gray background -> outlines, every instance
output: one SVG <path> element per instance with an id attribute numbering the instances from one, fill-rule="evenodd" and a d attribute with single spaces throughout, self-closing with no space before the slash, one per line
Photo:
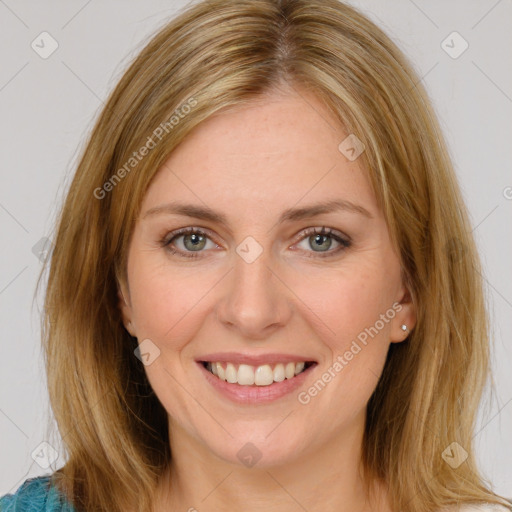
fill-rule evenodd
<path id="1" fill-rule="evenodd" d="M 27 478 L 48 473 L 65 463 L 61 454 L 47 470 L 35 461 L 52 455 L 35 450 L 45 440 L 60 450 L 58 440 L 43 439 L 49 410 L 40 345 L 39 314 L 42 296 L 32 305 L 35 284 L 41 265 L 32 248 L 51 231 L 57 208 L 70 181 L 79 151 L 106 97 L 119 78 L 131 58 L 151 34 L 187 2 L 154 0 L 26 1 L 0 0 L 0 176 L 0 222 L 2 237 L 0 275 L 0 308 L 2 353 L 0 372 L 0 495 L 13 491 Z M 482 409 L 475 435 L 477 454 L 486 477 L 493 483 L 495 490 L 512 498 L 512 348 L 512 265 L 512 174 L 509 169 L 512 155 L 512 2 L 508 0 L 436 1 L 418 0 L 366 0 L 349 2 L 359 7 L 391 35 L 411 60 L 425 83 L 441 121 L 471 215 L 473 228 L 482 256 L 493 329 L 493 364 L 497 391 Z M 50 33 L 60 46 L 45 60 L 30 45 L 44 30 Z M 446 37 L 456 30 L 470 47 L 455 59 L 444 50 L 459 53 L 465 43 L 456 36 Z"/>

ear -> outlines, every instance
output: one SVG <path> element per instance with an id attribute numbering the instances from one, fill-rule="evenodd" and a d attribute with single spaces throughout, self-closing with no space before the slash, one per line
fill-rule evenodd
<path id="1" fill-rule="evenodd" d="M 126 286 L 124 282 L 118 282 L 118 298 L 119 300 L 118 304 L 122 317 L 123 323 L 126 329 L 132 337 L 136 337 L 134 326 L 132 320 L 132 310 L 128 287 Z"/>
<path id="2" fill-rule="evenodd" d="M 393 306 L 396 314 L 392 321 L 391 336 L 390 342 L 394 343 L 398 343 L 406 340 L 409 335 L 416 324 L 416 308 L 410 292 L 406 284 L 403 284 L 398 297 Z"/>

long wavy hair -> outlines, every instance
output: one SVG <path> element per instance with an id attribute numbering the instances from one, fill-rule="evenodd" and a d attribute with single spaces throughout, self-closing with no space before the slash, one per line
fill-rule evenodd
<path id="1" fill-rule="evenodd" d="M 508 503 L 493 492 L 477 469 L 472 439 L 478 407 L 489 376 L 488 322 L 480 273 L 481 269 L 467 214 L 438 122 L 417 73 L 390 38 L 357 10 L 335 0 L 213 0 L 196 3 L 165 24 L 134 59 L 107 100 L 84 147 L 57 220 L 53 251 L 41 272 L 47 276 L 42 332 L 49 396 L 67 460 L 64 466 L 52 474 L 52 481 L 79 511 L 120 512 L 126 510 L 151 510 L 157 483 L 170 461 L 167 414 L 149 384 L 142 363 L 133 355 L 138 342 L 124 329 L 119 308 L 118 285 L 126 280 L 127 250 L 144 194 L 153 177 L 174 149 L 197 125 L 223 109 L 244 105 L 284 85 L 305 87 L 324 103 L 348 133 L 355 134 L 366 147 L 360 157 L 385 218 L 417 311 L 417 324 L 405 343 L 391 344 L 383 373 L 369 402 L 363 448 L 364 471 L 386 482 L 393 510 L 428 512 L 457 503 Z M 455 441 L 469 454 L 457 469 L 444 462 L 442 453 Z M 48 438 L 57 433 L 49 423 Z"/>

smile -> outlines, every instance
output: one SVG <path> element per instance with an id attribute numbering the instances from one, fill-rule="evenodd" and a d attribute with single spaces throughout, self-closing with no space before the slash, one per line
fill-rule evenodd
<path id="1" fill-rule="evenodd" d="M 229 362 L 219 362 L 203 361 L 203 366 L 220 380 L 225 381 L 231 384 L 237 384 L 243 386 L 268 386 L 274 383 L 278 383 L 287 379 L 291 379 L 303 372 L 315 363 L 309 361 L 268 364 L 256 366 L 245 364 L 237 364 Z"/>

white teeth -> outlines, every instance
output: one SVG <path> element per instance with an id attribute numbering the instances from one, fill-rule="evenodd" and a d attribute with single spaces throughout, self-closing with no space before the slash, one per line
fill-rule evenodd
<path id="1" fill-rule="evenodd" d="M 287 363 L 287 364 L 285 368 L 285 377 L 288 379 L 294 377 L 295 373 L 295 369 L 296 365 L 293 363 Z"/>
<path id="2" fill-rule="evenodd" d="M 234 365 L 230 363 L 227 363 L 225 374 L 227 382 L 232 383 L 236 383 L 237 381 L 237 371 Z"/>
<path id="3" fill-rule="evenodd" d="M 240 364 L 238 371 L 238 384 L 243 385 L 252 385 L 255 381 L 255 377 L 254 370 L 250 365 Z"/>
<path id="4" fill-rule="evenodd" d="M 304 371 L 305 367 L 305 362 L 297 362 L 299 363 L 290 362 L 286 364 L 280 363 L 276 364 L 273 370 L 271 365 L 266 364 L 255 367 L 245 364 L 240 364 L 237 369 L 233 363 L 226 363 L 224 368 L 223 363 L 217 362 L 211 362 L 207 364 L 207 369 L 221 380 L 242 385 L 249 385 L 266 386 L 270 385 L 274 382 L 281 382 L 286 379 L 290 379 Z"/>
<path id="5" fill-rule="evenodd" d="M 260 386 L 264 386 L 269 385 L 273 383 L 273 373 L 272 368 L 268 365 L 262 365 L 257 368 L 255 372 L 255 384 Z"/>
<path id="6" fill-rule="evenodd" d="M 280 382 L 284 380 L 285 378 L 285 372 L 284 365 L 280 363 L 279 362 L 274 369 L 273 376 L 273 380 L 276 382 Z"/>
<path id="7" fill-rule="evenodd" d="M 220 379 L 225 381 L 226 379 L 225 375 L 225 371 L 221 364 L 221 363 L 218 362 L 213 364 L 217 365 L 216 366 L 217 371 L 217 375 Z"/>

